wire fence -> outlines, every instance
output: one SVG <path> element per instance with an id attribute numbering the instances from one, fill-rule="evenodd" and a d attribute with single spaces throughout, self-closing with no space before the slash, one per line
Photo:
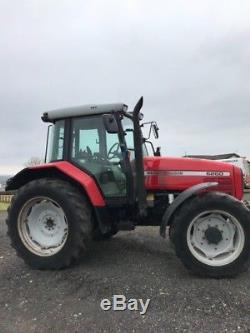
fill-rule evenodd
<path id="1" fill-rule="evenodd" d="M 9 192 L 0 192 L 0 202 L 3 203 L 10 203 L 12 199 L 13 195 L 13 193 Z"/>
<path id="2" fill-rule="evenodd" d="M 13 195 L 13 192 L 0 192 L 0 203 L 10 203 L 12 199 Z M 246 200 L 250 202 L 250 189 L 245 189 L 244 192 L 244 200 Z"/>

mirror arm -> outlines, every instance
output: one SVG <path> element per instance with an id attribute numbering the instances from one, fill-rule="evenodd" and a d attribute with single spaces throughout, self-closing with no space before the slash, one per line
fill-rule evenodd
<path id="1" fill-rule="evenodd" d="M 154 146 L 152 142 L 145 138 L 143 139 L 144 143 L 149 143 L 151 146 L 153 152 L 155 155 L 156 150 L 155 152 Z"/>
<path id="2" fill-rule="evenodd" d="M 142 127 L 144 127 L 144 125 L 150 124 L 150 127 L 148 135 L 146 139 L 147 140 L 149 140 L 151 136 L 152 128 L 152 123 L 154 122 L 144 122 L 146 123 L 142 123 L 141 126 Z"/>

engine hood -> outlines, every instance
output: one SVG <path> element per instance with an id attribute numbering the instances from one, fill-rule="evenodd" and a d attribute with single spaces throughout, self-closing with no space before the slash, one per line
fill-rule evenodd
<path id="1" fill-rule="evenodd" d="M 144 164 L 145 170 L 161 170 L 184 171 L 209 171 L 232 172 L 233 166 L 230 164 L 218 161 L 202 159 L 191 158 L 173 157 L 158 157 L 144 157 Z"/>
<path id="2" fill-rule="evenodd" d="M 230 164 L 221 162 L 201 159 L 174 157 L 144 157 L 144 164 L 145 184 L 147 189 L 162 190 L 182 191 L 194 185 L 204 182 L 218 182 L 219 184 L 217 190 L 219 190 L 233 195 L 235 191 L 234 186 L 234 169 L 235 167 Z"/>

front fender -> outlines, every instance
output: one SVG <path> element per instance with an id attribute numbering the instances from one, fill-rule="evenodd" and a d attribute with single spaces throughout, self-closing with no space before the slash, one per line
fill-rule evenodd
<path id="1" fill-rule="evenodd" d="M 208 182 L 204 183 L 201 183 L 193 186 L 184 191 L 180 194 L 177 197 L 173 202 L 166 210 L 163 216 L 162 221 L 160 228 L 160 234 L 162 237 L 166 237 L 166 229 L 167 225 L 169 225 L 172 218 L 178 207 L 183 204 L 183 202 L 197 193 L 208 188 L 217 186 L 219 184 L 216 182 Z"/>

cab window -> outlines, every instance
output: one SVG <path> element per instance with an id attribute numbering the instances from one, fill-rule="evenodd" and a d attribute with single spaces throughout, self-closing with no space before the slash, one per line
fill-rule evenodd
<path id="1" fill-rule="evenodd" d="M 63 155 L 64 151 L 63 152 L 64 146 L 64 133 L 65 121 L 63 120 L 59 120 L 53 125 L 48 127 L 48 141 L 47 145 L 46 162 L 61 160 L 63 159 Z"/>
<path id="2" fill-rule="evenodd" d="M 93 175 L 103 191 L 104 196 L 109 197 L 121 197 L 126 195 L 126 179 L 120 163 L 122 157 L 121 152 L 118 134 L 113 134 L 106 132 L 103 120 L 101 116 L 92 116 L 90 117 L 80 117 L 72 120 L 72 133 L 71 156 L 71 160 L 84 170 Z"/>

